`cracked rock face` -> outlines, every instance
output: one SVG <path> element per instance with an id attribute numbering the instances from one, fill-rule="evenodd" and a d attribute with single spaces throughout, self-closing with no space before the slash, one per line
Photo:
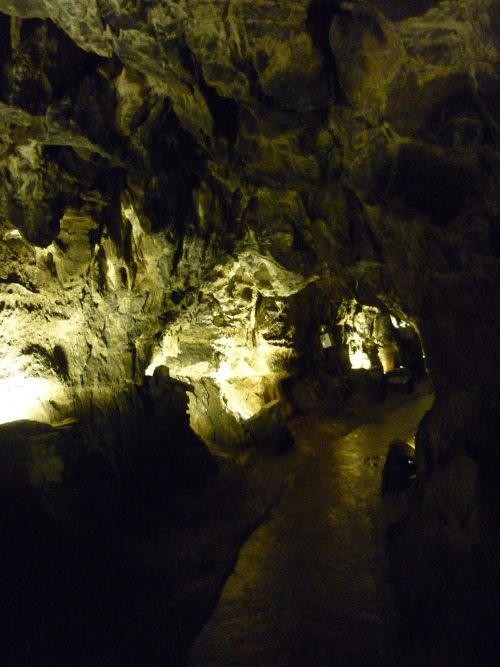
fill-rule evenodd
<path id="1" fill-rule="evenodd" d="M 280 395 L 279 382 L 291 373 L 321 314 L 304 308 L 302 295 L 315 282 L 314 299 L 339 305 L 343 297 L 383 307 L 418 328 L 436 390 L 436 403 L 422 427 L 417 447 L 419 517 L 430 518 L 424 528 L 415 517 L 413 536 L 416 554 L 439 541 L 452 563 L 478 561 L 485 542 L 496 552 L 487 531 L 499 509 L 495 476 L 500 467 L 496 445 L 498 400 L 499 256 L 500 13 L 494 0 L 337 2 L 328 0 L 265 2 L 78 0 L 0 0 L 0 253 L 0 391 L 11 396 L 13 376 L 20 396 L 42 397 L 46 419 L 67 417 L 77 405 L 106 403 L 105 393 L 142 383 L 147 369 L 166 362 L 176 376 L 193 383 L 192 414 L 207 434 L 237 433 L 245 406 L 253 412 Z M 232 422 L 210 423 L 207 405 L 218 401 Z M 424 578 L 425 563 L 416 562 L 415 581 Z"/>

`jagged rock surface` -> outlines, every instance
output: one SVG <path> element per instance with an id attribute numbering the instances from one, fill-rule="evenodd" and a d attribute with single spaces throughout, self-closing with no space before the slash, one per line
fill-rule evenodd
<path id="1" fill-rule="evenodd" d="M 269 387 L 257 382 L 247 398 L 257 407 L 275 398 L 279 380 L 292 372 L 300 342 L 308 341 L 316 317 L 303 317 L 301 290 L 316 280 L 323 298 L 339 302 L 343 296 L 386 307 L 418 328 L 436 390 L 436 402 L 417 439 L 418 479 L 411 528 L 411 601 L 424 589 L 430 600 L 454 598 L 458 630 L 473 601 L 492 628 L 500 583 L 493 564 L 500 550 L 492 531 L 500 509 L 496 480 L 500 469 L 497 450 L 499 271 L 500 14 L 493 0 L 375 2 L 167 2 L 0 0 L 0 126 L 1 322 L 2 378 L 22 374 L 52 383 L 46 414 L 63 418 L 83 404 L 106 407 L 108 395 L 143 381 L 145 370 L 156 357 L 195 385 L 194 409 L 215 441 L 228 426 L 208 423 L 202 407 L 221 368 L 240 378 L 276 376 Z M 468 593 L 456 600 L 441 582 L 457 582 L 470 566 L 478 577 L 463 581 Z M 262 368 L 257 361 L 271 347 L 274 355 Z M 427 577 L 439 561 L 444 571 Z M 242 428 L 231 423 L 236 438 Z"/>

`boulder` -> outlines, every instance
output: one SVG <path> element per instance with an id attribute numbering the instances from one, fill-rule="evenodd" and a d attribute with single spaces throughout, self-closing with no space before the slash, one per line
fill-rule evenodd
<path id="1" fill-rule="evenodd" d="M 382 493 L 394 493 L 401 492 L 407 489 L 415 478 L 415 449 L 405 441 L 397 439 L 390 444 L 388 452 L 382 473 Z"/>

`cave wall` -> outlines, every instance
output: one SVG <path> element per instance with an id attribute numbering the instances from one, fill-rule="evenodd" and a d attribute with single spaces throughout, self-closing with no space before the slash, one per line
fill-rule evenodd
<path id="1" fill-rule="evenodd" d="M 499 10 L 493 0 L 374 2 L 167 2 L 0 0 L 0 119 L 1 328 L 2 382 L 16 377 L 49 383 L 43 407 L 48 418 L 68 416 L 83 395 L 89 405 L 108 391 L 142 382 L 149 365 L 179 359 L 170 343 L 174 340 L 197 370 L 184 371 L 189 382 L 228 368 L 234 376 L 244 360 L 252 377 L 271 373 L 272 362 L 258 370 L 259 344 L 270 343 L 283 370 L 312 320 L 306 321 L 298 338 L 276 330 L 296 295 L 312 282 L 327 286 L 326 295 L 383 305 L 418 329 L 436 391 L 436 403 L 421 427 L 417 441 L 419 475 L 409 534 L 412 600 L 426 581 L 434 599 L 451 594 L 429 570 L 443 560 L 459 581 L 465 562 L 489 572 L 499 551 L 491 530 L 497 516 L 498 430 L 499 227 Z M 497 588 L 485 579 L 467 589 L 479 608 L 479 598 Z M 240 352 L 237 364 L 224 357 L 226 339 Z M 255 353 L 249 363 L 244 356 L 249 347 Z"/>

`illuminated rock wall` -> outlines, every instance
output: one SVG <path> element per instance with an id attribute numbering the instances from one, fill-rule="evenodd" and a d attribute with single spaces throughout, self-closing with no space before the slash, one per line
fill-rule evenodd
<path id="1" fill-rule="evenodd" d="M 345 3 L 323 0 L 287 2 L 165 2 L 0 0 L 0 157 L 1 267 L 0 392 L 11 415 L 21 416 L 19 407 L 50 420 L 68 415 L 81 401 L 106 406 L 106 395 L 143 381 L 147 369 L 166 362 L 177 376 L 197 384 L 192 409 L 218 401 L 238 435 L 239 421 L 279 394 L 279 386 L 320 320 L 286 314 L 305 287 L 315 281 L 336 305 L 344 298 L 387 309 L 419 331 L 438 399 L 416 442 L 420 469 L 412 526 L 414 591 L 442 552 L 451 570 L 485 559 L 487 572 L 499 549 L 489 534 L 500 506 L 495 481 L 500 468 L 497 449 L 499 290 L 499 12 L 493 0 Z M 208 432 L 218 430 L 201 409 L 193 418 Z M 469 591 L 471 597 L 489 593 L 485 582 Z M 432 579 L 439 599 L 439 577 Z"/>

